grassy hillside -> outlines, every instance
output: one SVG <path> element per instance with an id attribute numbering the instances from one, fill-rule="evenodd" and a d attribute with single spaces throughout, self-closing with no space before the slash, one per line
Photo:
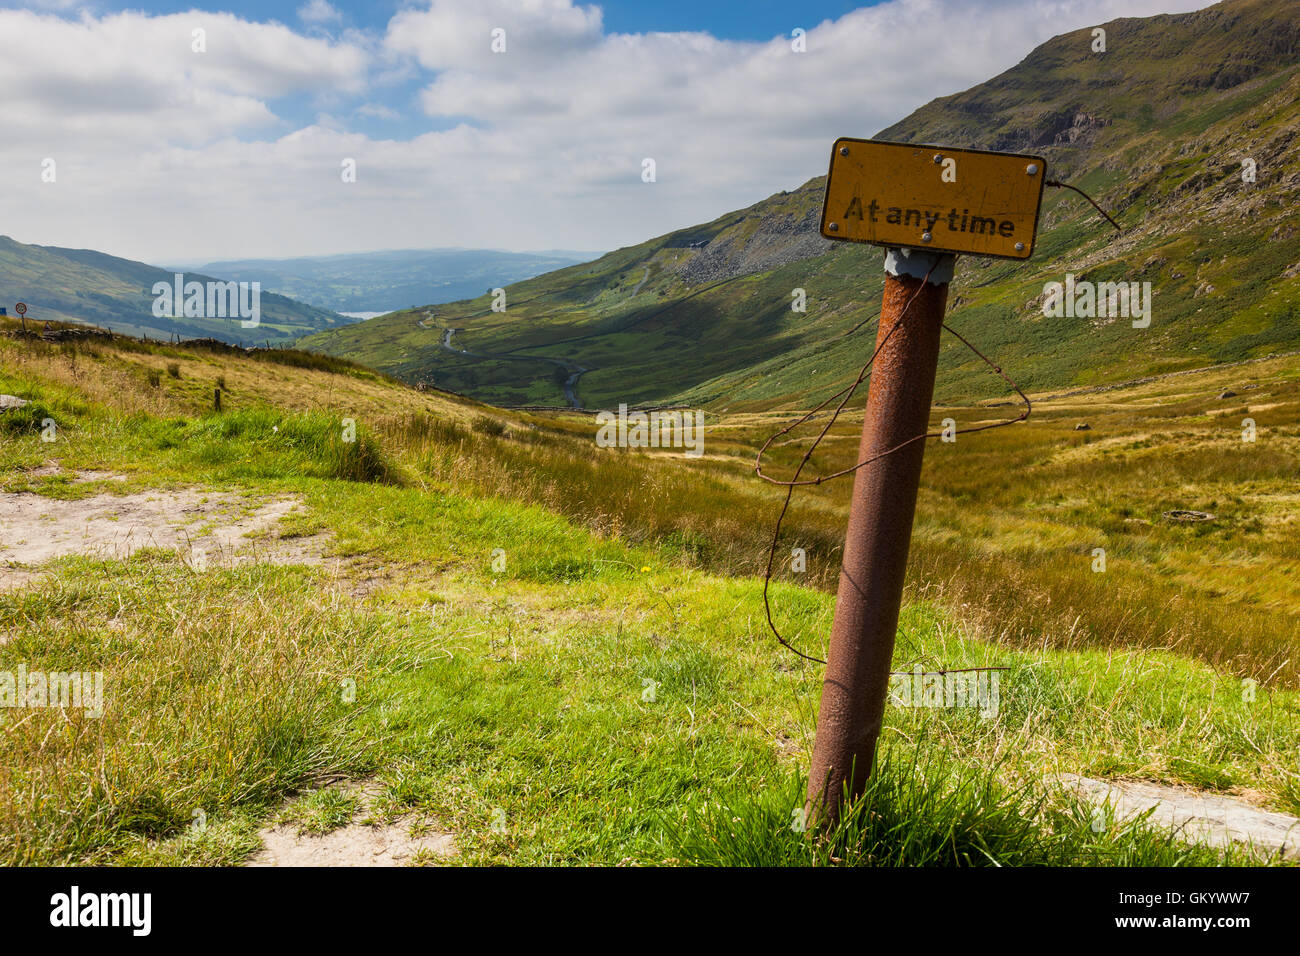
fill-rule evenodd
<path id="1" fill-rule="evenodd" d="M 0 412 L 2 498 L 88 505 L 127 499 L 166 500 L 180 488 L 257 503 L 290 496 L 302 507 L 253 543 L 255 561 L 205 566 L 190 547 L 149 546 L 127 557 L 88 554 L 0 572 L 32 576 L 0 591 L 0 668 L 103 670 L 106 716 L 54 709 L 0 710 L 0 858 L 9 863 L 236 863 L 258 847 L 257 828 L 278 819 L 315 832 L 338 826 L 352 810 L 337 781 L 364 778 L 378 786 L 380 819 L 417 811 L 453 833 L 463 861 L 502 863 L 1208 864 L 1249 862 L 1249 855 L 1188 848 L 1168 835 L 1105 818 L 1051 782 L 1059 772 L 1144 779 L 1239 795 L 1280 810 L 1300 811 L 1293 467 L 1300 410 L 1300 362 L 1278 360 L 1052 399 L 1030 423 L 930 449 L 896 666 L 1004 666 L 1000 713 L 984 720 L 971 710 L 891 707 L 864 825 L 820 844 L 790 830 L 813 733 L 821 670 L 782 651 L 765 630 L 760 582 L 754 578 L 778 501 L 748 473 L 754 447 L 775 417 L 751 412 L 711 420 L 704 458 L 594 449 L 588 416 L 508 414 L 437 392 L 419 391 L 352 364 L 288 351 L 256 354 L 135 342 L 50 344 L 0 337 L 0 389 L 31 404 Z M 783 572 L 774 590 L 776 616 L 792 639 L 818 652 L 829 630 L 844 490 L 834 484 L 801 499 L 782 547 L 808 547 L 808 573 Z M 828 469 L 852 453 L 849 421 L 814 464 Z M 1189 526 L 1161 519 L 1171 506 L 1212 510 L 1217 520 Z M 999 412 L 970 406 L 935 410 L 965 422 Z M 1259 419 L 1257 442 L 1240 442 L 1240 415 Z M 1110 552 L 1105 574 L 1090 570 L 1095 546 Z"/>
<path id="2" fill-rule="evenodd" d="M 173 283 L 173 272 L 94 251 L 27 245 L 0 235 L 0 302 L 12 316 L 15 303 L 24 302 L 29 308 L 28 321 L 50 321 L 97 325 L 125 334 L 167 339 L 212 337 L 229 342 L 285 344 L 305 334 L 350 323 L 348 318 L 263 290 L 259 326 L 244 330 L 238 318 L 160 318 L 153 316 L 153 285 L 158 282 Z M 186 281 L 207 282 L 213 277 L 186 272 Z"/>
<path id="3" fill-rule="evenodd" d="M 1300 123 L 1299 25 L 1291 0 L 1230 0 L 1195 14 L 1111 21 L 1104 55 L 1093 53 L 1088 29 L 1054 38 L 1006 73 L 963 93 L 935 101 L 879 134 L 881 138 L 1043 153 L 1053 177 L 1075 183 L 1116 214 L 1125 231 L 1117 236 L 1082 199 L 1063 190 L 1047 190 L 1036 257 L 1024 264 L 961 257 L 951 297 L 952 322 L 1030 389 L 1110 382 L 1300 348 L 1299 161 L 1295 145 Z M 838 337 L 874 311 L 880 298 L 882 251 L 822 240 L 816 232 L 824 181 L 817 178 L 736 213 L 509 287 L 505 312 L 492 312 L 490 297 L 402 312 L 307 338 L 307 347 L 361 361 L 412 382 L 427 381 L 499 404 L 566 404 L 562 385 L 573 367 L 585 369 L 577 390 L 585 407 L 677 402 L 730 410 L 802 405 L 831 391 L 865 360 L 866 343 Z M 1080 279 L 1152 282 L 1154 316 L 1148 329 L 1134 329 L 1125 321 L 1043 318 L 1040 307 L 1044 284 L 1068 273 Z M 1001 383 L 954 340 L 944 347 L 937 394 L 946 401 L 996 395 Z M 807 313 L 790 310 L 795 288 L 806 291 Z M 1256 182 L 1242 182 L 1241 160 L 1255 160 Z M 455 329 L 451 350 L 443 346 L 446 329 Z"/>

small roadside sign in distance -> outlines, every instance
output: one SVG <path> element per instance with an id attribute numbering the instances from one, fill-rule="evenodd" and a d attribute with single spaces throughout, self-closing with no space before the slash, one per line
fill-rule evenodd
<path id="1" fill-rule="evenodd" d="M 833 146 L 821 222 L 821 234 L 828 238 L 886 246 L 1024 260 L 1033 254 L 1047 161 L 1037 156 L 840 137 Z"/>

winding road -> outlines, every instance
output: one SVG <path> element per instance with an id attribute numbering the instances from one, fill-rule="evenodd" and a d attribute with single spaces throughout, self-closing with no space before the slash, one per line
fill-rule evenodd
<path id="1" fill-rule="evenodd" d="M 564 394 L 571 407 L 577 411 L 583 408 L 577 392 L 577 382 L 589 369 L 568 361 L 541 356 L 533 356 L 508 353 L 485 353 L 456 348 L 452 343 L 452 335 L 459 330 L 449 328 L 444 330 L 440 345 L 445 349 L 458 355 L 485 359 L 546 362 L 567 370 L 569 374 L 563 385 Z M 424 320 L 417 320 L 417 324 L 420 328 L 429 329 Z"/>
<path id="2" fill-rule="evenodd" d="M 650 271 L 649 266 L 645 266 L 645 271 L 643 276 L 631 293 L 629 298 L 634 298 L 639 292 L 642 287 L 649 277 Z"/>
<path id="3" fill-rule="evenodd" d="M 570 361 L 542 356 L 521 355 L 512 353 L 485 353 L 456 348 L 452 343 L 452 336 L 458 329 L 444 328 L 440 344 L 446 350 L 458 355 L 476 358 L 503 360 L 546 362 L 566 370 L 569 374 L 562 387 L 567 401 L 573 409 L 580 411 L 583 407 L 577 393 L 578 381 L 589 369 Z M 645 265 L 643 275 L 630 294 L 629 299 L 634 299 L 650 276 L 650 267 Z M 426 313 L 426 318 L 417 320 L 417 327 L 428 330 L 432 329 L 426 322 L 434 317 L 433 313 Z"/>

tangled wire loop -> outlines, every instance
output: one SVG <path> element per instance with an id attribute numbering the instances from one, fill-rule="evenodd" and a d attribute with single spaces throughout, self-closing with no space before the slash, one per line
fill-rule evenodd
<path id="1" fill-rule="evenodd" d="M 876 358 L 897 329 L 902 325 L 912 304 L 928 282 L 933 271 L 933 265 L 914 293 L 909 297 L 895 322 L 881 339 L 854 382 L 829 397 L 807 413 L 766 440 L 758 452 L 755 467 L 756 476 L 767 482 L 787 488 L 787 494 L 774 528 L 764 580 L 763 595 L 765 612 L 768 626 L 780 644 L 800 657 L 816 663 L 825 664 L 824 660 L 804 653 L 791 645 L 780 633 L 772 619 L 769 591 L 781 527 L 787 513 L 796 487 L 821 484 L 850 474 L 915 442 L 941 436 L 941 432 L 924 432 L 838 472 L 802 480 L 800 476 L 819 444 L 824 439 L 846 405 L 868 375 Z M 842 398 L 829 420 L 803 456 L 791 480 L 786 481 L 773 478 L 762 472 L 763 456 L 772 443 L 813 418 L 836 398 Z M 970 342 L 945 322 L 941 327 L 950 333 L 991 368 L 1017 393 L 1024 405 L 1024 411 L 1015 418 L 956 430 L 953 434 L 971 433 L 1002 427 L 1026 420 L 1032 411 L 1032 406 L 1027 396 L 1003 370 Z M 1081 189 L 1067 183 L 1048 179 L 1044 185 L 1073 190 L 1088 200 L 1118 232 L 1121 228 L 1108 213 Z M 839 338 L 851 336 L 870 320 L 879 316 L 878 310 L 860 322 Z"/>

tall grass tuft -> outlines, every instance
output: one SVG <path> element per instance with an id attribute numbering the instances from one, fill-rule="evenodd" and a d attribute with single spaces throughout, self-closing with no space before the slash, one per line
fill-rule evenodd
<path id="1" fill-rule="evenodd" d="M 1207 865 L 1242 862 L 1241 852 L 1186 845 L 1173 834 L 1149 829 L 1144 818 L 1094 827 L 1095 813 L 1079 799 L 999 783 L 996 767 L 959 763 L 937 750 L 919 747 L 909 751 L 884 749 L 861 797 L 847 804 L 836 825 L 822 833 L 805 832 L 800 828 L 807 778 L 793 773 L 766 791 L 743 790 L 703 805 L 690 805 L 682 819 L 665 824 L 669 855 L 690 865 L 751 866 L 812 866 L 943 867 L 1133 865 L 1154 866 Z"/>
<path id="2" fill-rule="evenodd" d="M 395 480 L 395 472 L 378 441 L 359 423 L 355 423 L 354 440 L 346 440 L 344 421 L 334 416 L 320 412 L 285 414 L 269 407 L 255 407 L 209 416 L 182 430 L 181 443 L 205 464 L 220 465 L 239 458 L 231 450 L 241 446 L 249 453 L 235 470 L 238 475 L 268 477 L 301 472 L 312 476 L 363 482 L 383 482 Z"/>
<path id="3" fill-rule="evenodd" d="M 366 765 L 365 749 L 347 730 L 361 710 L 340 702 L 339 680 L 361 676 L 384 636 L 366 616 L 302 599 L 324 581 L 301 570 L 260 567 L 195 574 L 171 553 L 140 551 L 128 561 L 103 563 L 78 558 L 63 566 L 63 581 L 0 596 L 0 628 L 11 636 L 0 657 L 10 670 L 20 660 L 33 670 L 81 670 L 103 672 L 103 715 L 98 718 L 78 709 L 38 708 L 7 719 L 0 749 L 0 862 L 6 865 L 99 863 L 139 842 L 191 830 L 197 809 L 213 817 L 237 807 L 269 808 L 300 787 Z M 123 625 L 119 631 L 104 624 L 111 619 Z M 231 593 L 257 596 L 232 600 Z"/>

